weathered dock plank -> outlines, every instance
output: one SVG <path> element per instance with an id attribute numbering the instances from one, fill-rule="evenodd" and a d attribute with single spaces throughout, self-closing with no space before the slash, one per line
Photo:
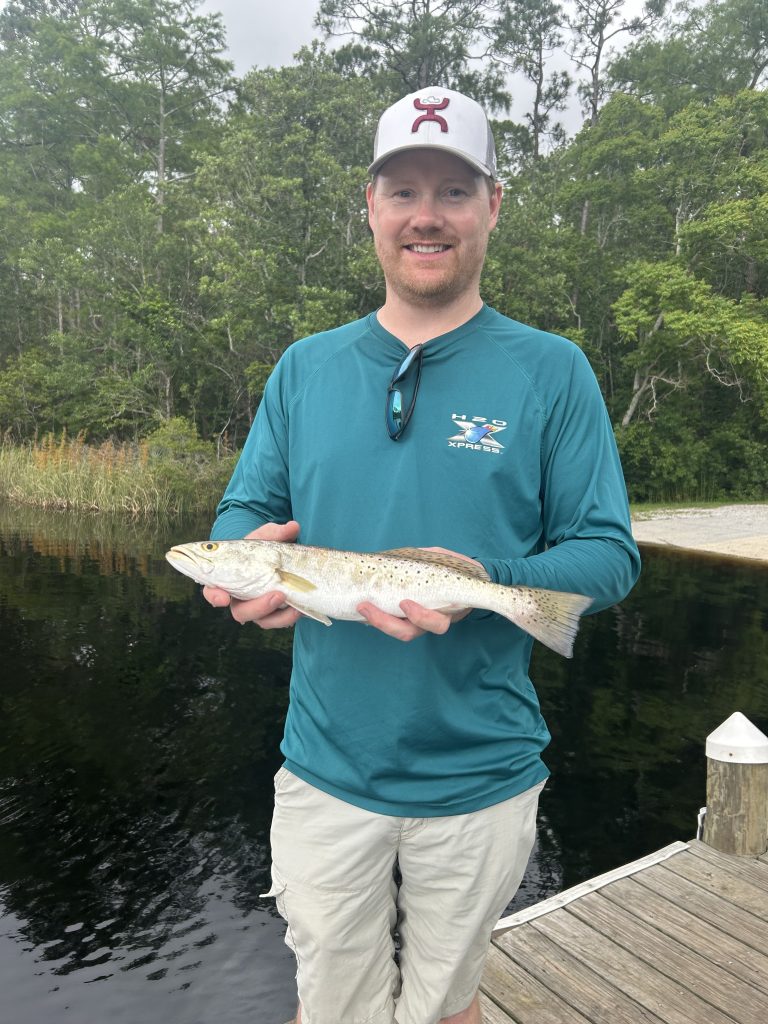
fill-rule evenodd
<path id="1" fill-rule="evenodd" d="M 492 993 L 493 998 L 506 1015 L 506 1021 L 514 1020 L 516 1024 L 591 1024 L 590 1020 L 567 1003 L 565 993 L 560 994 L 528 973 L 513 959 L 492 944 L 489 953 L 482 988 L 485 993 Z"/>
<path id="2" fill-rule="evenodd" d="M 694 840 L 689 843 L 690 853 L 713 866 L 719 872 L 725 872 L 733 875 L 759 888 L 768 894 L 768 874 L 758 859 L 750 857 L 724 857 L 702 842 Z"/>
<path id="3" fill-rule="evenodd" d="M 501 1008 L 488 997 L 485 993 L 481 992 L 480 997 L 483 1024 L 519 1024 L 512 1018 Z"/>
<path id="4" fill-rule="evenodd" d="M 734 1018 L 708 1003 L 680 981 L 670 979 L 655 966 L 638 959 L 634 954 L 579 919 L 570 910 L 560 914 L 554 913 L 532 923 L 531 927 L 541 931 L 566 950 L 571 951 L 581 963 L 612 984 L 617 991 L 621 992 L 669 1024 L 733 1024 Z"/>
<path id="5" fill-rule="evenodd" d="M 768 956 L 719 928 L 719 918 L 715 916 L 701 917 L 680 906 L 671 899 L 666 899 L 634 878 L 620 881 L 602 891 L 605 899 L 616 904 L 665 934 L 694 950 L 700 951 L 709 961 L 763 992 L 763 1001 L 768 1000 Z"/>
<path id="6" fill-rule="evenodd" d="M 737 874 L 725 869 L 717 870 L 715 866 L 689 853 L 688 855 L 672 858 L 663 864 L 662 870 L 682 876 L 696 885 L 729 901 L 768 923 L 768 892 Z"/>
<path id="7" fill-rule="evenodd" d="M 653 863 L 652 856 L 552 900 L 507 919 L 492 944 L 482 986 L 489 1024 L 750 1024 L 763 1024 L 768 1017 L 768 859 L 722 855 L 696 842 L 681 844 L 661 863 Z"/>
<path id="8" fill-rule="evenodd" d="M 592 1024 L 663 1024 L 661 1019 L 622 993 L 598 974 L 588 968 L 566 949 L 531 927 L 525 927 L 507 932 L 496 943 L 499 952 L 515 962 L 524 973 L 518 976 L 520 989 L 532 978 L 541 984 L 538 993 L 549 992 L 548 998 L 544 1003 L 545 1008 L 564 1003 Z M 561 1024 L 562 1019 L 556 1011 L 551 1018 L 534 1018 L 535 1024 L 541 1019 L 552 1019 L 553 1024 Z M 512 1003 L 504 1002 L 514 1016 L 516 1008 L 514 993 Z"/>
<path id="9" fill-rule="evenodd" d="M 766 945 L 766 930 L 764 922 L 747 910 L 734 905 L 718 894 L 707 891 L 682 876 L 655 867 L 633 877 L 638 884 L 651 890 L 673 905 L 677 906 L 704 920 L 717 922 L 717 926 L 723 933 L 741 941 L 755 950 L 762 951 Z"/>
<path id="10" fill-rule="evenodd" d="M 603 894 L 594 894 L 572 905 L 569 912 L 638 959 L 659 972 L 677 984 L 682 984 L 710 1005 L 718 1008 L 742 1024 L 765 1024 L 765 1001 L 763 993 L 752 985 L 751 980 L 740 980 L 696 950 L 635 917 L 622 907 L 609 901 Z"/>

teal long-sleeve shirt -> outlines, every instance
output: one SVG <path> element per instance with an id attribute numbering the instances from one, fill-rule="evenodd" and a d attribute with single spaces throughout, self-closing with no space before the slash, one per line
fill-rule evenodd
<path id="1" fill-rule="evenodd" d="M 598 386 L 584 354 L 571 342 L 512 321 L 486 306 L 466 324 L 424 344 L 421 382 L 414 414 L 403 436 L 394 443 L 386 433 L 384 411 L 387 385 L 408 349 L 380 325 L 375 315 L 290 345 L 270 378 L 246 445 L 219 507 L 212 538 L 239 538 L 266 522 L 299 521 L 302 543 L 365 551 L 411 546 L 441 546 L 479 559 L 495 581 L 587 594 L 595 612 L 621 600 L 638 578 L 639 558 L 630 527 L 625 487 L 611 427 Z M 547 777 L 540 754 L 550 739 L 528 671 L 532 639 L 499 615 L 476 611 L 441 636 L 426 635 L 407 645 L 358 623 L 336 622 L 330 628 L 304 617 L 296 625 L 289 709 L 281 748 L 289 770 L 328 793 L 368 809 L 394 815 L 427 816 L 469 812 L 513 796 Z"/>

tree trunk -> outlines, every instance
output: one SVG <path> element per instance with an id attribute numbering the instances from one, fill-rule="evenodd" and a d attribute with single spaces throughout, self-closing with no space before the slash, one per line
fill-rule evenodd
<path id="1" fill-rule="evenodd" d="M 156 225 L 158 234 L 162 234 L 164 229 L 163 218 L 166 176 L 166 125 L 165 96 L 163 76 L 161 76 L 159 119 L 159 130 L 157 164 L 157 187 L 156 200 L 158 208 L 158 215 Z"/>

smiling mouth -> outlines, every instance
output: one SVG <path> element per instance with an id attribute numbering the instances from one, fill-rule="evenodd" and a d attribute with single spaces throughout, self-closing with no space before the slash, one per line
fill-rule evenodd
<path id="1" fill-rule="evenodd" d="M 444 252 L 453 247 L 449 244 L 437 243 L 411 243 L 403 246 L 410 251 L 421 254 L 432 254 Z"/>

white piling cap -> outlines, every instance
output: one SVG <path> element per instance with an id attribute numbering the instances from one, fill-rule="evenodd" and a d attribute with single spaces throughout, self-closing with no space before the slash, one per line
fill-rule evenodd
<path id="1" fill-rule="evenodd" d="M 759 764 L 768 763 L 768 738 L 740 712 L 735 712 L 726 721 L 707 737 L 706 746 L 706 756 L 711 759 L 726 762 Z"/>

